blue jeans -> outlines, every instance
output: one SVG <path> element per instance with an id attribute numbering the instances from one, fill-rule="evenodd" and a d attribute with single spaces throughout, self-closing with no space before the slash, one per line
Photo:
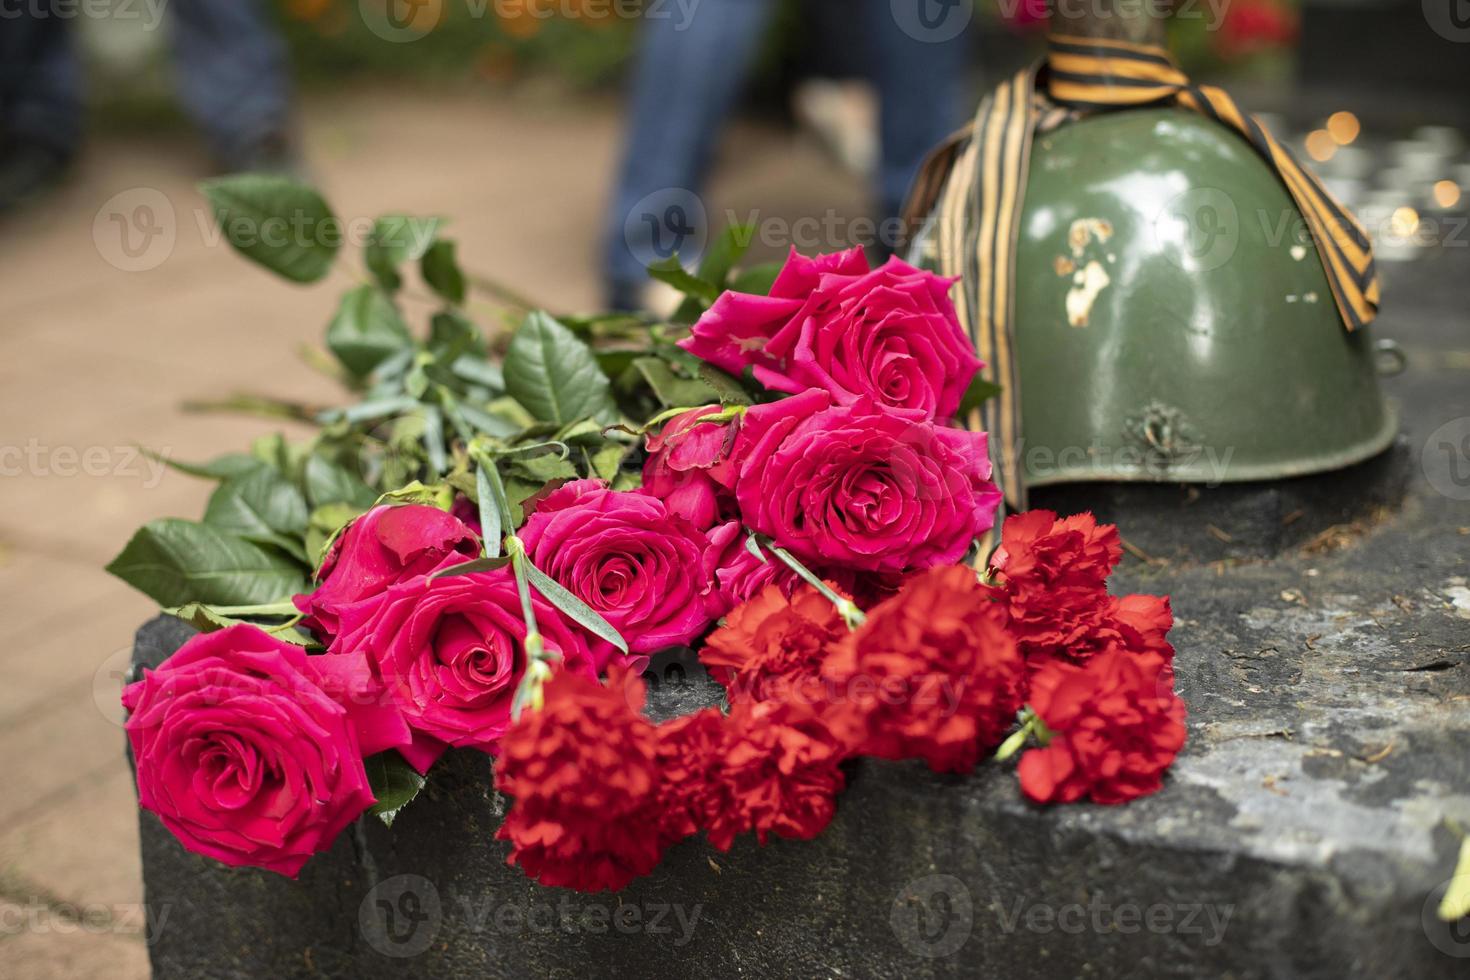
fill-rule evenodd
<path id="1" fill-rule="evenodd" d="M 160 10 L 171 35 L 177 93 L 191 119 L 205 132 L 217 154 L 226 160 L 283 127 L 289 112 L 291 93 L 284 47 L 259 0 L 170 0 L 158 5 L 133 4 L 131 10 Z M 0 128 L 15 136 L 45 143 L 67 153 L 80 144 L 84 103 L 82 71 L 73 48 L 69 21 L 78 7 L 65 5 L 56 13 L 37 14 L 33 3 L 15 5 L 0 21 Z"/>
<path id="2" fill-rule="evenodd" d="M 645 263 L 665 255 L 676 242 L 698 233 L 703 211 L 698 198 L 721 126 L 740 92 L 773 9 L 773 0 L 702 0 L 683 6 L 671 0 L 651 8 L 644 21 L 641 48 L 632 79 L 624 155 L 608 212 L 604 243 L 604 276 L 613 295 L 646 281 Z M 941 41 L 919 38 L 900 28 L 886 0 L 840 0 L 861 22 L 865 58 L 879 95 L 881 160 L 876 194 L 884 217 L 897 215 L 910 182 L 928 150 L 951 133 L 964 120 L 963 83 L 966 34 Z"/>

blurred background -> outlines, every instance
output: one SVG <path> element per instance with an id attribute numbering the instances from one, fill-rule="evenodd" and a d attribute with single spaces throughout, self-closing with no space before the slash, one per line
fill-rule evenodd
<path id="1" fill-rule="evenodd" d="M 0 603 L 6 683 L 0 685 L 0 976 L 147 976 L 135 810 L 116 702 L 133 630 L 156 610 L 101 570 L 139 524 L 158 516 L 198 516 L 211 485 L 165 469 L 137 447 L 179 460 L 205 460 L 291 423 L 186 408 L 248 390 L 319 405 L 338 395 L 298 354 L 320 342 L 351 263 L 318 288 L 293 287 L 240 260 L 218 236 L 196 182 L 222 172 L 255 167 L 291 172 L 318 184 L 351 234 L 385 212 L 446 216 L 463 266 L 557 312 L 661 305 L 637 271 L 674 248 L 692 260 L 710 230 L 739 220 L 757 225 L 751 260 L 863 245 L 879 256 L 894 243 L 884 228 L 924 148 L 965 120 L 986 87 L 1040 55 L 1047 13 L 1082 8 L 1080 0 L 500 0 L 0 0 Z M 1175 0 L 1174 50 L 1194 79 L 1222 84 L 1313 162 L 1377 237 L 1391 303 L 1394 267 L 1469 242 L 1470 161 L 1462 135 L 1470 112 L 1470 3 L 1453 0 Z M 488 330 L 503 321 L 504 300 L 489 292 L 472 307 Z"/>

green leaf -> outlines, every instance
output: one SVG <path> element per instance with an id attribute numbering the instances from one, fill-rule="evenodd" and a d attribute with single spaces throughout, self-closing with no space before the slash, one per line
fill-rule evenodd
<path id="1" fill-rule="evenodd" d="M 544 489 L 544 483 L 521 479 L 512 474 L 505 476 L 503 481 L 511 511 L 511 525 L 518 527 L 525 522 L 525 504 L 527 500 Z"/>
<path id="2" fill-rule="evenodd" d="M 538 424 L 536 419 L 521 403 L 510 395 L 491 400 L 486 407 L 491 414 L 517 426 L 516 432 L 534 427 Z"/>
<path id="3" fill-rule="evenodd" d="M 727 226 L 702 258 L 698 271 L 699 278 L 718 287 L 724 287 L 731 271 L 750 247 L 756 232 L 755 224 L 732 224 Z"/>
<path id="4" fill-rule="evenodd" d="M 619 348 L 615 349 L 599 348 L 594 352 L 598 363 L 604 374 L 611 378 L 616 378 L 629 369 L 636 358 L 647 352 L 640 349 Z"/>
<path id="5" fill-rule="evenodd" d="M 453 310 L 445 310 L 437 313 L 431 318 L 428 346 L 438 360 L 453 365 L 461 358 L 484 365 L 484 342 L 478 327 L 463 315 Z M 503 379 L 497 379 L 498 383 L 486 386 L 499 390 L 503 385 Z"/>
<path id="6" fill-rule="evenodd" d="M 507 419 L 500 411 L 486 412 L 469 403 L 461 403 L 456 409 L 464 420 L 480 433 L 497 438 L 507 438 L 515 435 L 527 427 L 522 419 Z M 516 413 L 524 416 L 524 410 L 516 403 L 515 408 Z"/>
<path id="7" fill-rule="evenodd" d="M 721 406 L 738 405 L 750 405 L 752 401 L 750 394 L 743 386 L 738 378 L 707 362 L 701 362 L 698 371 L 700 379 L 717 393 Z"/>
<path id="8" fill-rule="evenodd" d="M 396 750 L 390 750 L 365 758 L 364 764 L 370 787 L 377 801 L 367 812 L 378 816 L 384 824 L 391 827 L 399 812 L 415 798 L 425 784 L 425 777 L 411 767 Z"/>
<path id="9" fill-rule="evenodd" d="M 600 445 L 606 438 L 603 425 L 592 419 L 582 419 L 561 428 L 555 435 L 554 442 L 566 444 L 568 446 L 591 446 Z"/>
<path id="10" fill-rule="evenodd" d="M 505 382 L 501 367 L 480 357 L 467 355 L 459 358 L 452 362 L 451 371 L 460 378 L 488 389 L 495 393 L 504 392 Z"/>
<path id="11" fill-rule="evenodd" d="M 561 426 L 586 416 L 609 422 L 616 418 L 616 410 L 608 382 L 587 345 L 546 313 L 538 311 L 530 314 L 512 338 L 505 359 L 503 368 L 507 392 L 537 420 Z"/>
<path id="12" fill-rule="evenodd" d="M 679 377 L 668 362 L 658 357 L 643 357 L 634 361 L 634 366 L 653 391 L 661 403 L 669 407 L 700 406 L 720 401 L 719 392 L 704 380 Z"/>
<path id="13" fill-rule="evenodd" d="M 251 456 L 275 470 L 284 474 L 292 470 L 293 450 L 282 433 L 273 432 L 258 437 L 251 442 Z"/>
<path id="14" fill-rule="evenodd" d="M 314 510 L 309 518 L 305 539 L 306 555 L 313 572 L 318 569 L 330 545 L 352 520 L 366 512 L 366 508 L 343 502 L 327 504 Z"/>
<path id="15" fill-rule="evenodd" d="M 490 480 L 485 467 L 495 463 L 487 462 L 476 466 L 476 494 L 482 529 L 482 539 L 486 556 L 492 559 L 498 558 L 501 553 L 502 537 L 504 533 L 501 517 L 501 509 L 494 497 Z"/>
<path id="16" fill-rule="evenodd" d="M 298 283 L 315 282 L 327 274 L 342 244 L 342 226 L 319 193 L 309 186 L 285 175 L 244 173 L 232 175 L 201 183 L 200 189 L 210 203 L 215 219 L 230 244 L 248 259 L 285 278 Z"/>
<path id="17" fill-rule="evenodd" d="M 748 534 L 745 542 L 745 546 L 748 551 L 763 564 L 769 563 L 757 539 L 754 534 Z"/>
<path id="18" fill-rule="evenodd" d="M 617 443 L 610 442 L 591 455 L 590 465 L 592 471 L 591 475 L 610 483 L 618 476 L 620 466 L 628 451 L 626 447 Z"/>
<path id="19" fill-rule="evenodd" d="M 977 372 L 963 396 L 956 413 L 958 418 L 963 421 L 970 413 L 978 409 L 988 400 L 996 396 L 1003 390 L 1001 386 L 985 379 Z"/>
<path id="20" fill-rule="evenodd" d="M 680 263 L 677 256 L 671 257 L 648 266 L 647 271 L 652 278 L 667 284 L 684 294 L 701 300 L 706 305 L 713 303 L 721 291 L 718 286 L 688 272 Z"/>
<path id="21" fill-rule="evenodd" d="M 397 290 L 403 281 L 396 268 L 404 262 L 418 260 L 431 245 L 442 219 L 416 217 L 401 215 L 386 215 L 377 219 L 364 246 L 364 262 L 378 283 L 389 292 Z"/>
<path id="22" fill-rule="evenodd" d="M 371 505 L 376 498 L 376 493 L 354 473 L 319 455 L 311 455 L 305 464 L 304 477 L 306 496 L 313 509 L 334 503 L 346 503 L 365 508 Z"/>
<path id="23" fill-rule="evenodd" d="M 628 652 L 626 641 L 604 618 L 584 602 L 538 568 L 528 559 L 523 562 L 523 567 L 531 584 L 552 604 L 569 617 L 596 635 L 612 643 L 624 653 Z"/>
<path id="24" fill-rule="evenodd" d="M 705 253 L 699 265 L 697 275 L 700 280 L 722 290 L 725 286 L 733 267 L 746 252 L 752 241 L 756 230 L 754 225 L 742 224 L 733 224 L 728 226 Z M 675 323 L 694 322 L 707 306 L 697 298 L 690 295 L 672 316 Z"/>
<path id="25" fill-rule="evenodd" d="M 344 409 L 333 409 L 321 413 L 319 418 L 324 424 L 339 421 L 354 423 L 372 420 L 415 410 L 418 406 L 418 402 L 405 396 L 391 396 L 362 402 Z"/>
<path id="26" fill-rule="evenodd" d="M 242 624 L 256 625 L 271 635 L 286 642 L 304 646 L 311 642 L 309 638 L 295 629 L 294 624 L 266 625 L 256 621 L 262 618 L 277 618 L 286 617 L 293 621 L 299 617 L 299 612 L 290 601 L 251 607 L 247 606 L 213 606 L 196 602 L 179 607 L 161 609 L 163 613 L 179 619 L 206 633 Z"/>
<path id="27" fill-rule="evenodd" d="M 363 285 L 344 294 L 339 307 L 327 330 L 326 337 L 327 346 L 343 365 L 356 376 L 365 376 L 386 359 L 412 342 L 410 332 L 388 295 L 374 285 Z"/>
<path id="28" fill-rule="evenodd" d="M 380 495 L 375 502 L 374 506 L 381 504 L 421 504 L 436 507 L 447 512 L 451 509 L 453 501 L 453 490 L 445 484 L 426 485 L 416 480 L 397 489 Z"/>
<path id="29" fill-rule="evenodd" d="M 305 562 L 307 557 L 302 540 L 307 525 L 308 513 L 306 501 L 297 487 L 275 470 L 262 466 L 244 476 L 227 479 L 211 494 L 203 519 L 205 523 L 250 541 L 278 546 Z"/>
<path id="30" fill-rule="evenodd" d="M 108 565 L 106 570 L 166 607 L 178 607 L 194 601 L 215 605 L 252 604 L 270 602 L 303 591 L 307 582 L 299 564 L 283 554 L 259 546 L 210 525 L 172 518 L 153 521 L 138 530 L 120 554 Z"/>
<path id="31" fill-rule="evenodd" d="M 441 297 L 456 305 L 462 305 L 467 290 L 465 278 L 457 263 L 455 255 L 456 245 L 452 240 L 440 239 L 432 244 L 424 254 L 421 261 L 421 273 L 426 283 Z"/>
<path id="32" fill-rule="evenodd" d="M 553 454 L 525 457 L 516 457 L 508 460 L 508 467 L 511 472 L 530 481 L 544 485 L 553 481 L 576 479 L 578 475 L 574 465 L 568 460 Z"/>
<path id="33" fill-rule="evenodd" d="M 739 272 L 729 284 L 729 290 L 745 293 L 764 296 L 768 295 L 782 267 L 779 263 L 767 263 L 749 267 Z"/>
<path id="34" fill-rule="evenodd" d="M 424 407 L 422 439 L 427 456 L 430 478 L 438 480 L 447 468 L 447 456 L 445 444 L 442 413 L 433 405 Z"/>
<path id="35" fill-rule="evenodd" d="M 497 555 L 479 558 L 443 569 L 431 574 L 429 578 L 443 578 L 496 570 L 504 567 L 512 561 L 507 555 Z"/>
<path id="36" fill-rule="evenodd" d="M 158 461 L 177 471 L 191 476 L 208 479 L 221 480 L 246 473 L 261 465 L 260 461 L 250 454 L 238 453 L 225 454 L 203 463 L 190 463 L 172 459 L 166 455 L 143 447 L 141 451 L 145 457 Z"/>

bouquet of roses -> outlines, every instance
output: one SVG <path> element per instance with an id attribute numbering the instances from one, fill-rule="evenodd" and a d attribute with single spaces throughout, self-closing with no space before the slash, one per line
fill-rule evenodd
<path id="1" fill-rule="evenodd" d="M 921 759 L 937 771 L 970 772 L 984 757 L 1017 753 L 1022 792 L 1037 801 L 1118 803 L 1154 791 L 1184 741 L 1183 704 L 1173 691 L 1167 598 L 1109 595 L 1106 579 L 1122 553 L 1115 528 L 1035 510 L 1007 518 L 988 562 L 976 557 L 999 507 L 984 434 L 953 425 L 987 390 L 948 296 L 952 283 L 895 259 L 873 270 L 857 248 L 736 274 L 741 229 L 728 234 L 693 274 L 673 262 L 650 270 L 689 295 L 671 323 L 527 314 L 497 352 L 466 315 L 469 284 L 436 220 L 390 216 L 377 221 L 364 249 L 369 281 L 348 293 L 326 336 L 336 374 L 363 395 L 351 408 L 325 409 L 236 397 L 226 403 L 311 419 L 321 428 L 305 445 L 263 439 L 251 452 L 179 468 L 220 481 L 201 522 L 158 520 L 138 533 L 109 568 L 203 631 L 123 692 L 141 799 L 189 849 L 222 861 L 293 874 L 364 812 L 393 822 L 447 747 L 492 753 L 496 787 L 514 800 L 497 836 L 510 844 L 509 860 L 543 883 L 586 890 L 621 887 L 655 867 L 665 847 L 699 832 L 722 851 L 741 833 L 810 839 L 831 821 L 849 759 Z M 236 231 L 239 216 L 306 210 L 319 223 L 337 220 L 313 191 L 281 179 L 245 177 L 206 188 L 226 235 L 251 259 L 303 282 L 326 274 L 337 251 L 272 250 Z M 726 691 L 725 704 L 655 725 L 644 717 L 641 672 L 653 652 L 690 645 Z M 402 320 L 403 265 L 411 261 L 440 305 L 424 338 L 415 339 Z"/>

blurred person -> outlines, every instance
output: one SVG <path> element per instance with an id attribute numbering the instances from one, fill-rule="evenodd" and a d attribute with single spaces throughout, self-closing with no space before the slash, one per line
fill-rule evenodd
<path id="1" fill-rule="evenodd" d="M 186 112 L 205 133 L 218 166 L 227 171 L 295 168 L 295 155 L 289 132 L 291 90 L 284 46 L 258 0 L 172 0 L 161 8 L 171 33 L 176 90 Z M 70 20 L 77 16 L 77 7 L 54 0 L 0 0 L 0 211 L 54 184 L 75 157 L 81 144 L 85 106 L 83 73 Z"/>
<path id="2" fill-rule="evenodd" d="M 610 309 L 639 310 L 648 280 L 644 259 L 667 255 L 665 231 L 676 232 L 658 197 L 669 192 L 674 203 L 682 192 L 697 195 L 703 185 L 719 132 L 742 89 L 774 9 L 775 0 L 697 0 L 684 16 L 645 17 L 639 53 L 632 77 L 623 157 L 606 220 L 603 275 L 606 301 Z M 877 197 L 882 218 L 898 216 L 911 179 L 928 151 L 948 136 L 964 120 L 963 83 L 967 34 L 900 23 L 895 0 L 841 0 L 843 16 L 856 19 L 862 49 L 854 60 L 865 65 L 879 99 Z M 956 16 L 956 4 L 940 3 L 940 16 Z M 672 224 L 687 221 L 683 210 L 673 212 Z M 634 211 L 651 205 L 652 214 L 634 216 Z"/>

